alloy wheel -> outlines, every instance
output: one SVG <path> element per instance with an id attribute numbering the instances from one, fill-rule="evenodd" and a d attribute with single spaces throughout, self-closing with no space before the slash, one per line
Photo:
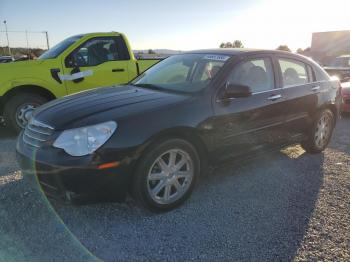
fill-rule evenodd
<path id="1" fill-rule="evenodd" d="M 315 145 L 319 148 L 322 148 L 326 146 L 330 137 L 332 128 L 332 119 L 329 114 L 325 113 L 320 117 L 320 118 L 318 122 L 317 122 L 315 135 L 314 137 L 315 141 Z"/>
<path id="2" fill-rule="evenodd" d="M 194 167 L 193 162 L 188 153 L 180 149 L 172 149 L 165 152 L 156 159 L 149 170 L 147 178 L 147 188 L 150 196 L 157 204 L 172 204 L 186 194 L 190 187 L 194 174 Z"/>
<path id="3" fill-rule="evenodd" d="M 23 104 L 17 108 L 16 115 L 16 121 L 19 127 L 23 128 L 26 126 L 30 119 L 34 110 L 38 105 L 32 104 Z"/>

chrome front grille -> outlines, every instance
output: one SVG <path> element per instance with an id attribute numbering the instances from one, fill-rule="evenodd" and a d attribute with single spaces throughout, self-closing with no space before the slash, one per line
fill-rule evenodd
<path id="1" fill-rule="evenodd" d="M 49 139 L 53 133 L 54 132 L 54 128 L 50 126 L 40 122 L 32 118 L 26 127 L 23 136 L 23 142 L 31 146 L 38 148 L 44 145 Z"/>

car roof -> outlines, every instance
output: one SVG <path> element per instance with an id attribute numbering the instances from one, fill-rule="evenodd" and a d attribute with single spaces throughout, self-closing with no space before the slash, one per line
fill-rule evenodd
<path id="1" fill-rule="evenodd" d="M 226 55 L 233 56 L 231 55 L 246 54 L 257 54 L 262 53 L 260 54 L 272 53 L 288 55 L 294 55 L 299 56 L 299 55 L 289 52 L 277 50 L 254 49 L 250 48 L 216 48 L 214 49 L 209 49 L 195 50 L 184 52 L 186 53 L 205 54 L 211 54 Z"/>

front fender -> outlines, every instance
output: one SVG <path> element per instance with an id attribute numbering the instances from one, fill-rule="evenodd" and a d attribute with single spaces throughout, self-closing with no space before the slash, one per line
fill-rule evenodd
<path id="1" fill-rule="evenodd" d="M 40 87 L 46 89 L 52 93 L 55 97 L 61 97 L 67 94 L 66 91 L 64 84 L 56 84 L 49 80 L 46 80 L 38 78 L 24 77 L 26 78 L 15 78 L 7 81 L 0 84 L 0 96 L 4 96 L 7 93 L 15 88 L 29 86 L 35 86 Z"/>

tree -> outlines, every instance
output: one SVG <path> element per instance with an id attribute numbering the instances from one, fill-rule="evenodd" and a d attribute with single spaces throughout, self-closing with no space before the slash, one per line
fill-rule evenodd
<path id="1" fill-rule="evenodd" d="M 275 50 L 288 51 L 286 52 L 291 52 L 290 48 L 286 45 L 281 45 Z"/>
<path id="2" fill-rule="evenodd" d="M 225 48 L 232 48 L 233 46 L 231 42 L 227 42 L 225 45 Z"/>
<path id="3" fill-rule="evenodd" d="M 154 53 L 156 52 L 151 49 L 149 49 L 148 52 L 148 54 L 156 54 Z"/>
<path id="4" fill-rule="evenodd" d="M 241 41 L 239 40 L 235 40 L 235 41 L 231 43 L 232 42 L 228 42 L 226 43 L 222 42 L 220 45 L 220 48 L 242 48 L 244 47 Z"/>
<path id="5" fill-rule="evenodd" d="M 243 48 L 244 47 L 241 41 L 239 40 L 235 40 L 233 43 L 233 47 L 236 48 Z"/>
<path id="6" fill-rule="evenodd" d="M 302 48 L 298 48 L 296 52 L 299 54 L 303 54 L 304 50 Z"/>

